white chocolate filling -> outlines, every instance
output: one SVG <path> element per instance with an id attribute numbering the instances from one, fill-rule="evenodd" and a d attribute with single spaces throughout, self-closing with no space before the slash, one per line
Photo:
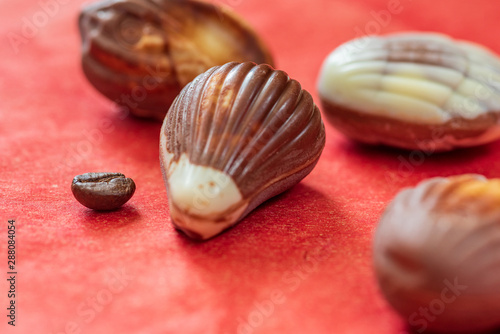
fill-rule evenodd
<path id="1" fill-rule="evenodd" d="M 242 196 L 238 188 L 234 182 L 230 177 L 223 173 L 210 167 L 202 166 L 191 164 L 186 154 L 182 154 L 179 161 L 171 164 L 169 170 L 170 174 L 168 178 L 171 200 L 181 209 L 190 214 L 202 216 L 207 215 L 214 215 L 227 210 L 232 206 L 242 201 Z"/>
<path id="2" fill-rule="evenodd" d="M 247 207 L 248 203 L 244 201 L 238 187 L 232 178 L 222 172 L 210 167 L 197 165 L 190 162 L 188 157 L 184 152 L 177 161 L 172 161 L 172 154 L 164 153 L 162 157 L 164 165 L 167 169 L 165 176 L 168 190 L 170 214 L 176 226 L 189 234 L 193 232 L 203 239 L 207 239 L 218 234 L 237 222 Z"/>
<path id="3" fill-rule="evenodd" d="M 415 123 L 430 124 L 441 124 L 455 117 L 473 119 L 485 113 L 493 111 L 500 112 L 500 61 L 494 54 L 482 47 L 471 43 L 454 41 L 444 35 L 432 34 L 401 34 L 388 37 L 372 37 L 351 41 L 334 50 L 326 59 L 321 70 L 318 85 L 320 96 L 327 101 L 361 112 Z M 406 41 L 411 37 L 411 41 L 432 42 L 439 46 L 439 50 L 432 49 L 433 44 L 425 51 L 399 48 L 398 41 Z M 391 38 L 391 48 L 387 47 Z"/>

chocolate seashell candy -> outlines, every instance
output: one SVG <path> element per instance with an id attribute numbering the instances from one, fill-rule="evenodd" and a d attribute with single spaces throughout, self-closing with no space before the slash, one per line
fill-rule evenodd
<path id="1" fill-rule="evenodd" d="M 82 64 L 84 73 L 92 85 L 105 96 L 137 116 L 155 118 L 162 121 L 174 99 L 183 87 L 201 73 L 216 65 L 222 65 L 230 61 L 250 62 L 274 64 L 268 49 L 250 26 L 226 7 L 196 0 L 106 0 L 87 5 L 80 13 L 79 26 L 82 38 Z"/>
<path id="2" fill-rule="evenodd" d="M 452 333 L 480 333 L 500 327 L 500 179 L 487 179 L 478 175 L 462 175 L 446 178 L 435 178 L 424 181 L 415 187 L 401 191 L 387 208 L 377 228 L 374 244 L 374 264 L 380 288 L 389 302 L 418 333 L 429 332 Z"/>
<path id="3" fill-rule="evenodd" d="M 477 44 L 452 39 L 444 35 L 433 33 L 401 33 L 380 37 L 371 37 L 353 40 L 337 48 L 326 58 L 319 77 L 318 88 L 324 114 L 329 122 L 347 136 L 358 141 L 371 144 L 382 144 L 411 150 L 442 151 L 488 143 L 500 138 L 500 60 L 496 54 Z"/>
<path id="4" fill-rule="evenodd" d="M 311 172 L 319 158 L 325 143 L 325 133 L 319 110 L 308 92 L 302 89 L 300 84 L 282 71 L 274 70 L 269 65 L 257 65 L 250 62 L 240 63 L 232 62 L 221 66 L 215 67 L 202 74 L 184 88 L 172 105 L 163 123 L 160 138 L 160 158 L 169 201 L 170 215 L 175 226 L 192 238 L 205 239 L 213 237 L 236 223 L 261 203 L 293 186 Z"/>

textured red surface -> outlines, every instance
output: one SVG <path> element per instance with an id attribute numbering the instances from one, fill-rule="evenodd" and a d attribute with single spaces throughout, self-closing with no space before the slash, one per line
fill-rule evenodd
<path id="1" fill-rule="evenodd" d="M 427 177 L 471 172 L 500 177 L 500 143 L 444 154 L 425 156 L 420 153 L 363 147 L 350 143 L 327 124 L 327 145 L 316 169 L 298 186 L 261 206 L 235 228 L 208 242 L 196 243 L 177 233 L 171 226 L 158 157 L 158 139 L 160 124 L 124 117 L 86 82 L 79 65 L 79 40 L 76 21 L 81 1 L 58 0 L 57 8 L 45 6 L 52 16 L 41 15 L 45 3 L 53 3 L 57 0 L 0 0 L 0 134 L 0 269 L 0 333 L 200 333 L 213 334 L 270 333 L 376 333 L 399 334 L 407 332 L 406 321 L 395 314 L 382 298 L 377 288 L 371 263 L 372 234 L 383 208 L 402 187 L 412 185 Z M 481 43 L 500 53 L 497 30 L 500 5 L 496 0 L 457 1 L 451 0 L 367 0 L 363 1 L 317 0 L 224 0 L 256 27 L 273 50 L 278 66 L 300 82 L 317 99 L 315 82 L 322 60 L 335 47 L 369 28 L 378 33 L 406 30 L 433 30 Z M 135 180 L 138 189 L 132 200 L 119 211 L 99 214 L 83 207 L 71 196 L 70 185 L 73 176 L 90 171 L 121 171 Z M 7 290 L 6 273 L 7 221 L 10 217 L 17 220 L 17 326 L 12 328 L 6 324 Z M 8 40 L 15 35 L 22 36 L 22 26 L 35 17 L 39 26 L 15 47 Z M 373 15 L 398 1 L 400 12 L 378 22 Z"/>

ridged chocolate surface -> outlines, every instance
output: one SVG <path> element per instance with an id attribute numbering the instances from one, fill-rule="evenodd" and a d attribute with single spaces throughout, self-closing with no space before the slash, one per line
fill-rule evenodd
<path id="1" fill-rule="evenodd" d="M 376 232 L 374 251 L 374 262 L 381 289 L 391 304 L 413 325 L 418 326 L 420 307 L 429 309 L 431 305 L 437 310 L 437 303 L 444 305 L 444 311 L 430 315 L 436 319 L 427 323 L 430 331 L 479 333 L 486 330 L 500 327 L 500 243 L 500 179 L 489 180 L 477 175 L 464 175 L 450 178 L 434 178 L 421 183 L 415 188 L 402 191 L 387 208 Z M 456 290 L 449 286 L 459 286 Z"/>
<path id="2" fill-rule="evenodd" d="M 174 98 L 186 84 L 211 67 L 231 61 L 249 61 L 272 64 L 272 59 L 267 49 L 255 32 L 243 21 L 225 8 L 205 2 L 192 0 L 107 0 L 92 4 L 84 8 L 80 16 L 79 25 L 82 38 L 82 65 L 87 78 L 104 95 L 129 109 L 137 115 L 162 119 Z"/>
<path id="3" fill-rule="evenodd" d="M 329 55 L 323 67 L 319 85 L 320 94 L 323 99 L 362 112 L 410 122 L 425 124 L 440 124 L 456 117 L 473 119 L 487 112 L 500 112 L 500 60 L 497 55 L 485 48 L 473 43 L 451 39 L 447 36 L 433 33 L 401 33 L 392 35 L 353 40 L 341 46 Z"/>
<path id="4" fill-rule="evenodd" d="M 257 198 L 259 203 L 295 184 L 310 171 L 318 160 L 325 143 L 325 133 L 319 110 L 314 103 L 310 94 L 302 89 L 298 82 L 289 78 L 285 72 L 273 70 L 270 66 L 247 63 L 229 63 L 223 66 L 213 68 L 198 77 L 184 88 L 172 105 L 165 119 L 162 136 L 166 137 L 166 146 L 159 148 L 172 155 L 170 161 L 163 161 L 166 170 L 169 164 L 178 160 L 183 153 L 187 154 L 191 163 L 211 167 L 223 172 L 234 180 L 245 199 L 250 200 Z M 272 191 L 268 190 L 286 179 L 291 180 L 290 184 L 283 185 Z M 261 193 L 267 194 L 263 199 Z"/>

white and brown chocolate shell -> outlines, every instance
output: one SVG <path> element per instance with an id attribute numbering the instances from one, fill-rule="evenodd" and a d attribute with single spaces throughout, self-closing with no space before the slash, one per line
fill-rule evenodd
<path id="1" fill-rule="evenodd" d="M 292 187 L 308 174 L 317 163 L 325 143 L 325 133 L 319 110 L 308 92 L 302 89 L 297 81 L 289 78 L 285 72 L 274 69 L 267 65 L 257 65 L 251 62 L 241 63 L 234 62 L 212 68 L 187 85 L 173 103 L 163 123 L 160 140 L 160 156 L 163 174 L 168 193 L 170 212 L 174 225 L 193 238 L 207 239 L 216 235 L 236 223 L 262 202 Z"/>
<path id="2" fill-rule="evenodd" d="M 414 188 L 401 191 L 387 208 L 377 228 L 374 244 L 374 263 L 380 287 L 389 302 L 407 320 L 409 325 L 420 331 L 455 333 L 480 333 L 500 327 L 500 179 L 487 179 L 478 175 L 463 175 L 447 178 L 435 178 L 424 181 Z"/>
<path id="3" fill-rule="evenodd" d="M 477 44 L 453 39 L 445 35 L 434 33 L 400 33 L 381 37 L 375 36 L 353 40 L 342 45 L 332 52 L 325 60 L 319 77 L 318 88 L 325 115 L 336 128 L 348 136 L 360 141 L 375 144 L 383 144 L 410 149 L 441 150 L 484 144 L 500 138 L 500 59 L 495 53 Z"/>

